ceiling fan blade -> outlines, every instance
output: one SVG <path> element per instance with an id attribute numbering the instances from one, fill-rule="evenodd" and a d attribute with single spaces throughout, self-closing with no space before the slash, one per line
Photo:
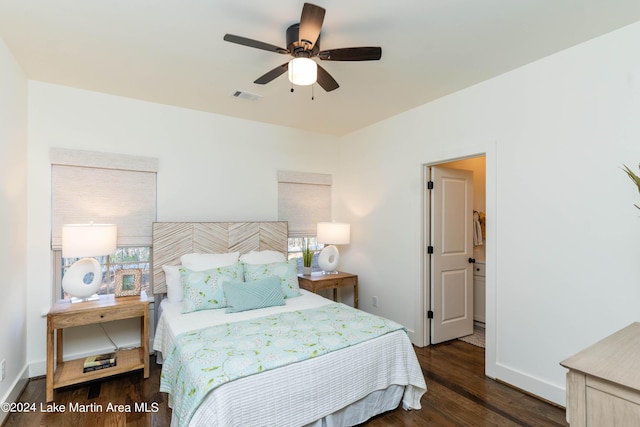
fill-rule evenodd
<path id="1" fill-rule="evenodd" d="M 290 54 L 289 50 L 273 45 L 263 42 L 243 37 L 230 34 L 224 34 L 226 35 L 222 38 L 226 41 L 250 47 L 282 54 Z"/>
<path id="2" fill-rule="evenodd" d="M 310 3 L 304 3 L 299 26 L 299 42 L 308 45 L 307 50 L 311 50 L 315 44 L 320 34 L 325 14 L 325 9 Z"/>
<path id="3" fill-rule="evenodd" d="M 265 74 L 254 81 L 254 83 L 259 84 L 265 84 L 270 82 L 284 73 L 288 71 L 288 62 L 287 62 L 271 70 Z"/>
<path id="4" fill-rule="evenodd" d="M 339 86 L 335 80 L 325 69 L 318 65 L 317 68 L 317 82 L 325 91 L 329 92 L 338 88 Z"/>
<path id="5" fill-rule="evenodd" d="M 322 60 L 339 61 L 358 61 L 379 60 L 381 57 L 381 47 L 353 47 L 349 48 L 344 48 L 328 50 L 325 50 L 318 53 L 318 57 Z"/>

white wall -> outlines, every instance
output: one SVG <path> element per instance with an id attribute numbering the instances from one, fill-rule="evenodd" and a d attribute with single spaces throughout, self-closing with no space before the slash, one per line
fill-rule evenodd
<path id="1" fill-rule="evenodd" d="M 0 402 L 14 400 L 21 387 L 22 381 L 25 377 L 27 356 L 26 319 L 26 293 L 27 271 L 26 257 L 27 233 L 27 79 L 6 46 L 0 38 L 0 100 L 0 269 L 2 276 L 0 283 L 0 324 L 2 328 L 0 335 L 0 361 L 5 360 L 6 377 L 0 383 Z M 0 424 L 7 414 L 0 411 Z"/>
<path id="2" fill-rule="evenodd" d="M 29 267 L 32 272 L 28 284 L 29 299 L 28 316 L 29 327 L 28 356 L 33 375 L 44 374 L 46 323 L 41 316 L 49 310 L 52 300 L 50 238 L 50 174 L 49 147 L 81 149 L 157 157 L 159 161 L 157 196 L 159 221 L 210 221 L 277 220 L 277 170 L 293 170 L 334 174 L 336 167 L 334 159 L 330 154 L 337 140 L 333 137 L 184 109 L 31 81 L 29 81 Z"/>
<path id="3" fill-rule="evenodd" d="M 636 168 L 640 158 L 640 63 L 636 48 L 640 42 L 640 22 L 588 42 L 349 135 L 341 146 L 341 168 L 336 180 L 340 186 L 340 220 L 352 222 L 352 243 L 341 252 L 343 269 L 360 274 L 361 308 L 383 314 L 420 333 L 422 227 L 422 165 L 487 150 L 487 261 L 488 333 L 487 372 L 556 403 L 564 404 L 565 371 L 558 363 L 590 344 L 640 318 L 640 212 L 631 204 L 639 202 L 637 189 L 619 168 L 623 163 Z M 379 309 L 372 308 L 371 296 L 378 295 Z"/>

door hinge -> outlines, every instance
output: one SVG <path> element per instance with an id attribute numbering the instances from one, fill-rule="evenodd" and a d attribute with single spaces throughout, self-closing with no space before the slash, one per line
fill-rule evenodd
<path id="1" fill-rule="evenodd" d="M 434 247 L 432 246 L 428 246 L 427 251 L 428 254 L 433 254 L 434 252 Z"/>
<path id="2" fill-rule="evenodd" d="M 428 181 L 427 184 L 427 189 L 432 190 L 434 187 L 434 182 L 432 181 Z"/>
<path id="3" fill-rule="evenodd" d="M 434 314 L 433 311 L 429 310 L 427 314 L 428 319 L 432 319 L 434 318 Z"/>

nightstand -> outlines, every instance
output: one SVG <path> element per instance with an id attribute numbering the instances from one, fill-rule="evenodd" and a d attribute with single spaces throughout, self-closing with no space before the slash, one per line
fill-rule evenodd
<path id="1" fill-rule="evenodd" d="M 358 276 L 353 274 L 342 272 L 336 273 L 313 273 L 310 275 L 298 275 L 299 286 L 304 289 L 316 293 L 320 290 L 325 289 L 333 289 L 333 300 L 337 302 L 337 289 L 341 287 L 347 287 L 352 286 L 354 290 L 354 308 L 358 308 Z"/>
<path id="2" fill-rule="evenodd" d="M 144 378 L 149 378 L 149 354 L 148 350 L 149 334 L 149 303 L 146 298 L 138 296 L 122 297 L 116 298 L 112 295 L 102 295 L 99 300 L 75 303 L 68 301 L 61 301 L 53 305 L 47 316 L 47 355 L 46 378 L 46 402 L 52 402 L 54 397 L 54 389 L 132 371 L 142 369 Z M 104 369 L 83 373 L 84 358 L 67 361 L 63 361 L 63 328 L 106 322 L 137 317 L 141 320 L 140 339 L 141 347 L 133 349 L 116 351 L 116 366 Z"/>

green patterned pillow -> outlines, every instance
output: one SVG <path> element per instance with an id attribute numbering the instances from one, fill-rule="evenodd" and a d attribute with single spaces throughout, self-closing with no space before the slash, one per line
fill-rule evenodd
<path id="1" fill-rule="evenodd" d="M 179 270 L 183 289 L 183 304 L 182 313 L 187 313 L 202 310 L 227 307 L 224 292 L 221 284 L 226 281 L 241 280 L 243 273 L 242 265 L 238 262 L 231 265 L 203 271 L 193 271 L 182 266 Z"/>
<path id="2" fill-rule="evenodd" d="M 227 304 L 226 313 L 232 313 L 268 307 L 285 305 L 284 295 L 280 285 L 280 281 L 278 277 L 273 276 L 260 280 L 246 283 L 238 281 L 228 281 L 223 283 L 223 287 Z"/>
<path id="3" fill-rule="evenodd" d="M 243 263 L 244 269 L 244 278 L 246 282 L 250 282 L 263 279 L 267 277 L 275 276 L 279 277 L 282 290 L 286 298 L 296 297 L 300 295 L 297 271 L 297 259 L 292 259 L 287 261 L 267 264 L 249 264 Z"/>

